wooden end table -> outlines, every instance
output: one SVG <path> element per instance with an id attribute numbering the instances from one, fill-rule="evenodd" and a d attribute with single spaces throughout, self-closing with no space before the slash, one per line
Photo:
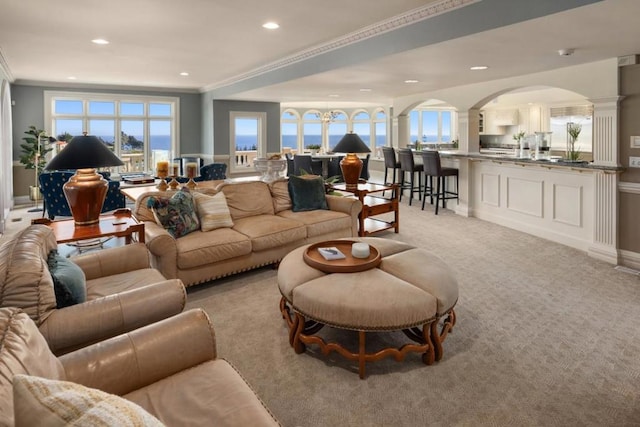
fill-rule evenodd
<path id="1" fill-rule="evenodd" d="M 331 185 L 332 190 L 354 194 L 361 202 L 363 206 L 359 216 L 359 236 L 364 237 L 374 233 L 393 228 L 395 233 L 399 233 L 399 197 L 398 184 L 387 185 L 372 183 L 359 183 L 355 189 L 348 189 L 345 183 Z M 394 219 L 389 221 L 374 217 L 389 212 L 394 212 Z M 391 191 L 391 197 L 383 197 L 385 191 Z"/>
<path id="2" fill-rule="evenodd" d="M 58 244 L 62 244 L 84 240 L 100 239 L 107 237 L 125 237 L 125 244 L 130 244 L 134 239 L 136 233 L 135 240 L 141 243 L 145 243 L 144 223 L 139 223 L 136 218 L 132 215 L 131 209 L 119 209 L 110 214 L 101 215 L 98 223 L 92 225 L 82 226 L 76 226 L 73 219 L 69 219 L 53 221 L 47 218 L 40 218 L 32 220 L 32 224 L 43 224 L 52 228 Z"/>

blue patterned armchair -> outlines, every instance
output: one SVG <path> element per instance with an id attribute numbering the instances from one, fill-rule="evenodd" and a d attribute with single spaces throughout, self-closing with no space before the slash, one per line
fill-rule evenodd
<path id="1" fill-rule="evenodd" d="M 48 172 L 44 171 L 39 177 L 39 182 L 44 201 L 44 208 L 43 217 L 45 212 L 52 221 L 57 216 L 72 216 L 70 209 L 62 189 L 63 186 L 76 171 L 56 171 Z M 103 207 L 101 212 L 106 212 L 125 207 L 125 196 L 119 191 L 120 182 L 108 180 L 110 172 L 100 172 L 108 181 L 109 186 Z"/>
<path id="2" fill-rule="evenodd" d="M 227 167 L 226 163 L 213 163 L 202 166 L 200 169 L 200 176 L 198 181 L 217 180 L 222 180 L 226 179 L 226 171 Z"/>

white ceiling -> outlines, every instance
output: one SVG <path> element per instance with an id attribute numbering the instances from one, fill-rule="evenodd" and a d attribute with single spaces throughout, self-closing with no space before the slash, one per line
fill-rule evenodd
<path id="1" fill-rule="evenodd" d="M 325 0 L 320 2 L 273 0 L 146 0 L 128 1 L 62 0 L 0 0 L 0 62 L 16 83 L 48 85 L 110 86 L 201 91 L 223 89 L 224 99 L 262 100 L 289 103 L 313 102 L 338 106 L 345 103 L 390 104 L 392 99 L 400 96 L 640 53 L 640 0 L 606 0 L 558 13 L 492 29 L 488 25 L 493 18 L 499 26 L 502 12 L 493 5 L 505 0 L 482 0 L 471 6 L 480 11 L 493 7 L 486 15 L 478 14 L 478 19 L 487 22 L 453 21 L 453 33 L 437 42 L 424 41 L 422 47 L 405 50 L 416 43 L 411 34 L 394 31 L 399 37 L 387 39 L 389 49 L 377 56 L 375 51 L 340 46 L 333 51 L 326 49 L 327 44 L 392 17 L 434 3 L 454 6 L 462 0 Z M 348 56 L 348 65 L 314 62 L 313 55 L 290 65 L 284 60 L 322 46 L 328 58 L 343 53 Z M 548 0 L 506 0 L 518 5 L 528 13 Z M 488 29 L 468 35 L 456 35 L 456 30 L 486 25 Z M 260 25 L 272 19 L 282 26 L 276 31 L 265 30 Z M 556 51 L 563 48 L 575 48 L 575 54 L 561 57 Z M 95 38 L 106 38 L 111 44 L 101 47 L 90 42 Z M 468 67 L 479 64 L 489 66 L 489 70 L 471 72 Z M 280 64 L 275 72 L 264 67 L 271 64 Z M 460 8 L 442 15 L 454 17 Z M 417 79 L 420 83 L 406 84 L 405 79 Z M 183 70 L 191 74 L 187 77 L 179 76 Z M 299 71 L 306 62 L 307 71 Z"/>

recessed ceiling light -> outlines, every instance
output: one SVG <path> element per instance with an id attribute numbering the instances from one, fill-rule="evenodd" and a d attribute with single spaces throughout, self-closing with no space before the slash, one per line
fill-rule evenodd
<path id="1" fill-rule="evenodd" d="M 363 92 L 370 92 L 373 90 L 369 88 L 361 88 L 360 91 Z"/>
<path id="2" fill-rule="evenodd" d="M 489 68 L 488 66 L 474 66 L 470 67 L 470 70 L 485 70 Z"/>
<path id="3" fill-rule="evenodd" d="M 109 41 L 108 41 L 104 39 L 95 39 L 91 40 L 94 44 L 105 45 L 109 44 Z"/>
<path id="4" fill-rule="evenodd" d="M 262 25 L 262 27 L 266 29 L 271 29 L 269 30 L 277 29 L 280 27 L 279 24 L 278 24 L 274 22 L 268 22 Z"/>
<path id="5" fill-rule="evenodd" d="M 183 76 L 189 76 L 189 73 L 187 72 L 181 72 L 180 75 Z"/>
<path id="6" fill-rule="evenodd" d="M 77 78 L 74 76 L 70 76 L 66 78 L 70 80 L 74 80 Z"/>
<path id="7" fill-rule="evenodd" d="M 328 97 L 337 98 L 341 96 L 337 94 L 331 94 L 327 96 L 330 96 Z"/>
<path id="8" fill-rule="evenodd" d="M 413 83 L 417 83 L 420 81 L 413 79 L 409 79 L 407 80 L 406 80 L 403 82 L 409 84 Z"/>

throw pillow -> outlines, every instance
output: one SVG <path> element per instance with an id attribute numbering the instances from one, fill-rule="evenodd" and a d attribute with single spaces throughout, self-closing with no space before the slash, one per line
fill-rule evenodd
<path id="1" fill-rule="evenodd" d="M 288 179 L 282 179 L 270 183 L 269 186 L 273 200 L 274 212 L 277 213 L 283 211 L 292 209 L 292 204 L 291 199 L 288 188 Z"/>
<path id="2" fill-rule="evenodd" d="M 77 265 L 65 257 L 61 255 L 54 248 L 48 255 L 47 261 L 49 270 L 53 280 L 56 303 L 58 309 L 87 301 L 86 300 L 86 279 L 83 270 Z"/>
<path id="3" fill-rule="evenodd" d="M 147 207 L 151 208 L 157 222 L 163 226 L 174 238 L 179 238 L 199 229 L 200 225 L 193 201 L 193 196 L 187 188 L 184 188 L 174 194 L 171 198 L 157 197 L 150 197 L 147 201 Z"/>
<path id="4" fill-rule="evenodd" d="M 305 175 L 307 176 L 290 176 L 288 186 L 289 192 L 292 203 L 292 211 L 296 212 L 320 209 L 328 210 L 328 206 L 326 201 L 324 180 L 319 176 Z"/>
<path id="5" fill-rule="evenodd" d="M 201 225 L 201 230 L 204 232 L 213 230 L 219 228 L 228 228 L 234 226 L 229 209 L 226 202 L 226 198 L 224 193 L 220 192 L 212 196 L 199 193 L 194 193 L 194 197 L 196 205 L 198 217 Z"/>
<path id="6" fill-rule="evenodd" d="M 40 425 L 47 426 L 93 426 L 97 425 L 110 426 L 164 426 L 161 422 L 138 405 L 118 396 L 70 382 L 46 379 L 34 376 L 22 375 L 15 375 L 13 379 L 14 411 L 16 427 Z"/>

